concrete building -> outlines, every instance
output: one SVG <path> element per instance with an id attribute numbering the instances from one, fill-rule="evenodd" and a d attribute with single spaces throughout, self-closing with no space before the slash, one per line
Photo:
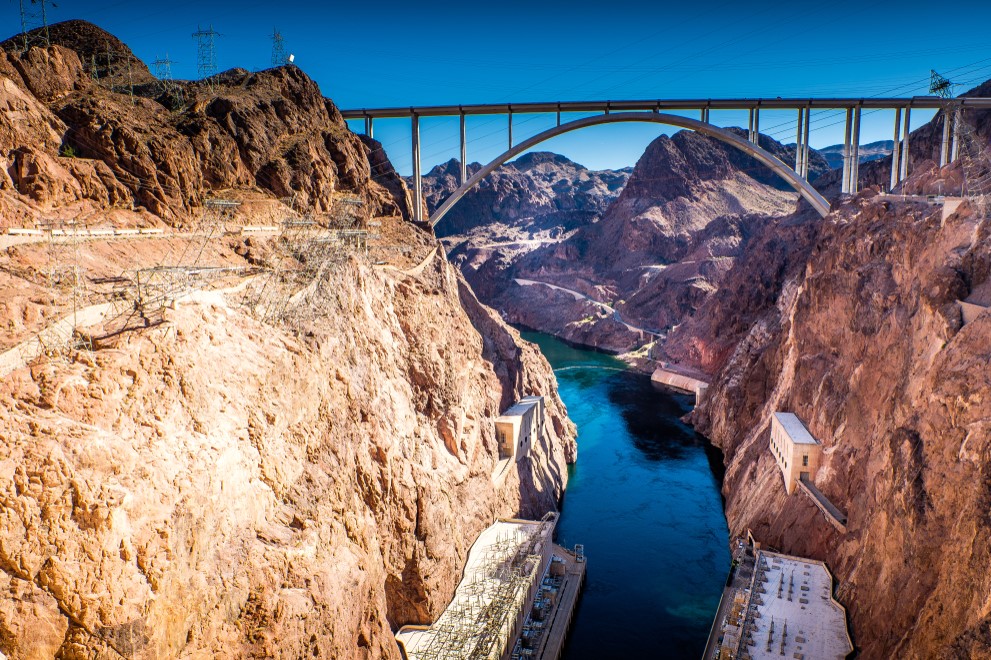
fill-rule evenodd
<path id="1" fill-rule="evenodd" d="M 517 461 L 528 456 L 531 446 L 542 439 L 544 427 L 544 398 L 540 396 L 526 396 L 506 411 L 495 421 L 496 435 L 499 447 L 500 459 L 507 459 L 515 457 Z"/>
<path id="2" fill-rule="evenodd" d="M 800 480 L 813 481 L 821 460 L 821 445 L 808 431 L 799 418 L 792 413 L 782 412 L 775 412 L 772 417 L 771 428 L 770 449 L 783 475 L 786 491 L 790 495 L 794 492 Z"/>

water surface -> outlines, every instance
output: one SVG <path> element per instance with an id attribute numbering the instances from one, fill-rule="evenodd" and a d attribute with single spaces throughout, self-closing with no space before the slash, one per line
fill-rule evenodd
<path id="1" fill-rule="evenodd" d="M 583 542 L 588 559 L 587 583 L 563 658 L 569 660 L 628 658 L 700 659 L 729 567 L 728 535 L 716 473 L 722 463 L 717 451 L 678 418 L 691 409 L 693 397 L 667 393 L 653 386 L 648 377 L 625 370 L 622 361 L 600 353 L 572 348 L 547 334 L 524 332 L 523 337 L 538 344 L 556 372 L 562 399 L 578 429 L 578 463 L 569 469 L 570 479 L 558 528 L 558 542 L 567 547 Z"/>

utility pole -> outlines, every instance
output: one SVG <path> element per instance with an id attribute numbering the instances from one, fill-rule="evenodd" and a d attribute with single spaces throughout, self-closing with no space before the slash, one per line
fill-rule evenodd
<path id="1" fill-rule="evenodd" d="M 220 35 L 213 28 L 212 23 L 207 31 L 198 26 L 198 31 L 191 35 L 197 40 L 197 67 L 198 75 L 205 80 L 213 92 L 213 82 L 209 79 L 216 74 L 217 70 L 215 43 L 215 38 Z"/>
<path id="2" fill-rule="evenodd" d="M 271 39 L 272 39 L 272 55 L 271 62 L 273 67 L 284 66 L 288 60 L 285 49 L 284 39 L 278 29 L 274 29 Z"/>

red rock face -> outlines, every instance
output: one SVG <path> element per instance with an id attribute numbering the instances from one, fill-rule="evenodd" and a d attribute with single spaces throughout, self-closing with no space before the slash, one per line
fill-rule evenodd
<path id="1" fill-rule="evenodd" d="M 699 359 L 722 367 L 704 405 L 695 412 L 696 425 L 724 449 L 727 467 L 724 489 L 727 515 L 733 534 L 750 530 L 763 542 L 793 553 L 827 560 L 839 580 L 839 598 L 848 608 L 856 645 L 867 658 L 987 657 L 991 652 L 988 563 L 991 559 L 991 479 L 991 386 L 987 366 L 991 357 L 991 317 L 986 316 L 962 328 L 957 300 L 984 286 L 989 276 L 989 220 L 974 216 L 966 205 L 943 223 L 938 210 L 919 203 L 891 203 L 867 193 L 833 212 L 819 227 L 797 226 L 776 239 L 793 243 L 787 257 L 778 256 L 769 237 L 770 261 L 740 262 L 707 309 L 709 328 L 726 327 L 741 338 L 739 343 L 708 340 L 714 356 L 698 348 Z M 769 415 L 776 410 L 795 411 L 824 446 L 824 463 L 815 483 L 849 518 L 847 533 L 841 534 L 801 495 L 786 496 L 780 475 L 767 448 Z M 753 318 L 741 318 L 732 292 L 748 290 L 756 281 L 757 289 L 744 295 Z"/>

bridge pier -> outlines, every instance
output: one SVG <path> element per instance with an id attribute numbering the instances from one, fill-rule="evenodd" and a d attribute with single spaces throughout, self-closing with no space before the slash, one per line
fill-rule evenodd
<path id="1" fill-rule="evenodd" d="M 851 194 L 857 194 L 859 186 L 859 149 L 861 126 L 861 114 L 862 108 L 858 105 L 854 110 L 854 120 L 852 134 L 852 144 L 851 175 L 849 188 Z"/>
<path id="2" fill-rule="evenodd" d="M 751 143 L 756 144 L 758 143 L 759 124 L 759 108 L 749 108 L 748 135 L 748 139 Z"/>
<path id="3" fill-rule="evenodd" d="M 909 144 L 910 122 L 910 106 L 905 107 L 904 121 L 902 135 L 902 151 L 900 159 L 900 176 L 899 181 L 903 181 L 908 177 L 909 161 Z"/>
<path id="4" fill-rule="evenodd" d="M 800 108 L 798 111 L 796 129 L 796 137 L 795 164 L 794 169 L 801 177 L 802 169 L 802 158 L 803 146 L 802 142 L 803 132 L 804 109 Z"/>
<path id="5" fill-rule="evenodd" d="M 411 115 L 411 130 L 412 152 L 414 184 L 413 199 L 414 208 L 413 211 L 413 218 L 415 222 L 422 223 L 424 219 L 422 209 L 422 184 L 421 161 L 420 145 L 419 122 L 419 115 L 415 113 Z"/>
<path id="6" fill-rule="evenodd" d="M 846 108 L 846 114 L 842 160 L 843 158 L 842 169 L 841 194 L 849 194 L 850 190 L 851 159 L 852 153 L 851 142 L 853 118 L 853 108 Z"/>
<path id="7" fill-rule="evenodd" d="M 953 162 L 957 160 L 959 156 L 959 143 L 960 123 L 962 119 L 961 111 L 958 108 L 954 113 L 953 119 L 952 138 L 950 161 Z"/>
<path id="8" fill-rule="evenodd" d="M 511 109 L 508 113 L 508 149 L 512 149 L 513 145 L 513 113 Z"/>
<path id="9" fill-rule="evenodd" d="M 364 133 L 370 138 L 374 139 L 373 132 L 373 118 L 370 116 L 365 116 L 365 128 Z"/>
<path id="10" fill-rule="evenodd" d="M 945 108 L 943 111 L 943 121 L 941 141 L 940 152 L 940 167 L 943 167 L 947 165 L 949 161 L 950 141 L 950 126 L 952 122 L 952 118 Z"/>
<path id="11" fill-rule="evenodd" d="M 899 174 L 900 141 L 901 107 L 895 109 L 894 128 L 894 133 L 890 182 L 889 191 L 893 191 L 900 181 Z"/>
<path id="12" fill-rule="evenodd" d="M 467 180 L 466 126 L 466 115 L 462 112 L 460 115 L 460 185 L 464 185 Z"/>
<path id="13" fill-rule="evenodd" d="M 809 140 L 811 111 L 811 107 L 805 107 L 802 147 L 802 171 L 799 173 L 802 178 L 808 180 L 809 164 Z"/>

